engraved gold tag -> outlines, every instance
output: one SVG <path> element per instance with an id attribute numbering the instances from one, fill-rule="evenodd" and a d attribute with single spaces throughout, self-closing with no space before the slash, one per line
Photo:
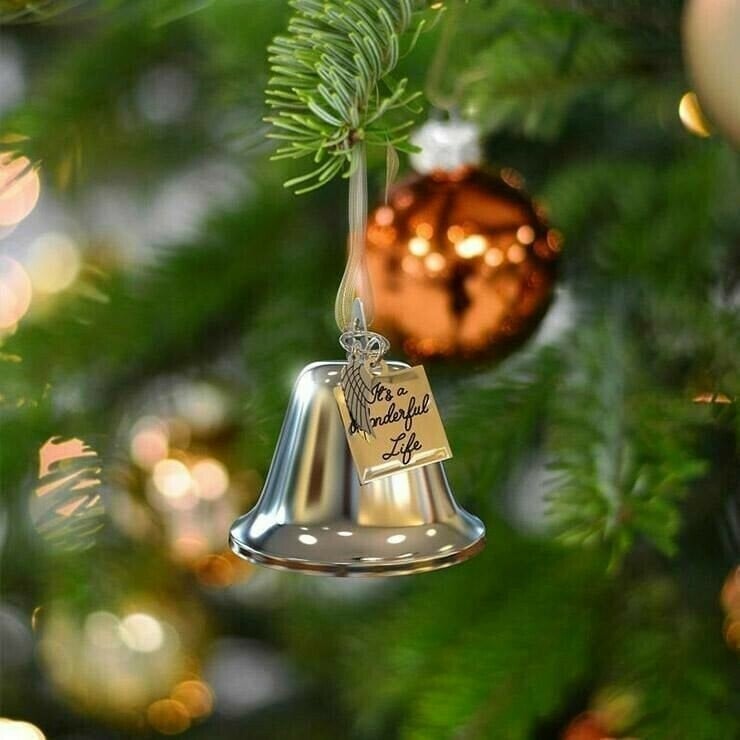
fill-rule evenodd
<path id="1" fill-rule="evenodd" d="M 350 362 L 346 369 L 343 383 L 335 387 L 334 391 L 343 421 L 351 453 L 361 482 L 366 483 L 398 472 L 449 459 L 452 455 L 445 432 L 424 368 L 419 366 L 391 371 L 384 362 L 380 364 L 380 372 L 372 372 L 366 367 L 353 366 Z"/>

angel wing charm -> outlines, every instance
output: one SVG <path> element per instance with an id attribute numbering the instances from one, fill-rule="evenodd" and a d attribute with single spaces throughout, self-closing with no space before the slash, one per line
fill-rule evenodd
<path id="1" fill-rule="evenodd" d="M 351 422 L 349 432 L 353 433 L 359 430 L 368 434 L 374 436 L 369 413 L 370 405 L 373 400 L 373 388 L 375 379 L 366 363 L 361 360 L 351 359 L 342 370 L 340 380 Z"/>

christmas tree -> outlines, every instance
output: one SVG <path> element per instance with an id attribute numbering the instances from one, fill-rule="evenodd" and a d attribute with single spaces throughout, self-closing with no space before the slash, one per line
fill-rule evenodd
<path id="1" fill-rule="evenodd" d="M 736 654 L 740 646 L 740 502 L 738 487 L 738 159 L 733 149 L 732 86 L 725 90 L 729 115 L 685 68 L 697 55 L 681 1 L 513 0 L 456 2 L 268 0 L 0 0 L 0 738 L 94 740 L 136 737 L 376 739 L 403 738 L 729 740 L 740 735 Z M 446 466 L 456 499 L 486 522 L 487 546 L 470 561 L 440 572 L 392 579 L 333 579 L 267 570 L 240 560 L 228 550 L 229 525 L 259 498 L 297 370 L 316 359 L 343 359 L 332 309 L 346 258 L 347 188 L 366 153 L 372 224 L 384 228 L 399 159 L 403 182 L 416 125 L 441 116 L 476 125 L 481 135 L 485 171 L 534 199 L 532 224 L 541 224 L 548 281 L 528 323 L 473 350 L 400 342 L 388 357 L 424 356 L 454 456 Z M 486 260 L 463 231 L 448 236 L 460 255 L 493 272 L 502 261 L 529 266 L 536 233 Z M 417 225 L 411 255 L 428 262 L 434 239 Z M 444 289 L 471 291 L 464 271 Z M 417 306 L 433 329 L 436 314 L 423 302 Z"/>

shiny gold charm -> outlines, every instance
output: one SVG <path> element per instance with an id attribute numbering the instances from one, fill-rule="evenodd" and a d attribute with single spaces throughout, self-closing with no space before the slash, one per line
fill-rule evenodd
<path id="1" fill-rule="evenodd" d="M 372 382 L 352 383 L 343 388 L 344 384 L 337 386 L 335 392 L 352 456 L 361 482 L 365 483 L 405 470 L 445 460 L 452 456 L 446 435 L 424 368 L 420 366 L 391 370 L 381 361 L 372 373 Z M 357 398 L 368 399 L 365 408 L 361 410 L 359 423 L 356 414 L 361 404 Z M 359 375 L 361 369 L 351 369 L 354 364 L 350 361 L 346 369 L 347 374 L 352 373 Z M 371 371 L 361 367 L 369 375 Z"/>

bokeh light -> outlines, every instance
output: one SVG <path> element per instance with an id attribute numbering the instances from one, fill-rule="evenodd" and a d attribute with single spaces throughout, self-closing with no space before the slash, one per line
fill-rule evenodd
<path id="1" fill-rule="evenodd" d="M 12 226 L 27 217 L 34 208 L 38 200 L 40 192 L 40 181 L 37 169 L 33 167 L 29 159 L 23 156 L 14 157 L 8 153 L 0 153 L 0 226 Z"/>
<path id="2" fill-rule="evenodd" d="M 187 493 L 191 491 L 193 482 L 190 472 L 185 464 L 177 459 L 168 458 L 158 462 L 154 467 L 152 479 L 156 487 L 166 498 L 173 499 L 183 498 Z"/>
<path id="3" fill-rule="evenodd" d="M 161 624 L 155 617 L 144 613 L 134 613 L 123 618 L 120 624 L 121 639 L 130 649 L 140 652 L 154 652 L 160 648 L 164 639 L 164 632 Z"/>
<path id="4" fill-rule="evenodd" d="M 215 711 L 227 717 L 238 717 L 255 710 L 284 700 L 294 689 L 294 677 L 290 666 L 282 656 L 266 646 L 253 640 L 229 638 L 218 640 L 211 652 L 205 671 L 205 676 L 216 697 Z"/>
<path id="5" fill-rule="evenodd" d="M 148 416 L 140 419 L 133 427 L 130 437 L 130 453 L 133 460 L 139 467 L 147 470 L 151 469 L 159 462 L 165 459 L 169 452 L 169 429 L 165 421 L 153 416 Z"/>
<path id="6" fill-rule="evenodd" d="M 223 426 L 228 413 L 228 406 L 226 396 L 218 387 L 211 383 L 204 381 L 186 381 L 177 385 L 174 390 L 174 404 L 176 414 L 185 420 L 196 433 L 205 435 Z"/>
<path id="7" fill-rule="evenodd" d="M 38 727 L 28 722 L 22 721 L 17 721 L 5 718 L 0 718 L 0 737 L 3 740 L 45 740 L 46 736 Z"/>
<path id="8" fill-rule="evenodd" d="M 190 717 L 186 708 L 181 702 L 170 699 L 162 699 L 154 702 L 147 708 L 147 719 L 150 724 L 157 732 L 167 735 L 174 735 L 182 733 L 190 727 Z"/>
<path id="9" fill-rule="evenodd" d="M 477 234 L 473 234 L 456 243 L 455 250 L 459 256 L 465 259 L 470 259 L 481 255 L 485 253 L 487 245 L 487 241 L 484 236 Z"/>
<path id="10" fill-rule="evenodd" d="M 32 289 L 31 281 L 26 271 L 18 261 L 6 255 L 0 255 L 0 331 L 11 329 L 21 320 L 28 310 L 31 303 Z"/>
<path id="11" fill-rule="evenodd" d="M 31 245 L 26 265 L 34 290 L 43 293 L 54 294 L 62 291 L 70 287 L 78 277 L 81 266 L 81 258 L 79 249 L 73 240 L 64 234 L 51 232 L 38 237 Z"/>
<path id="12" fill-rule="evenodd" d="M 0 114 L 4 115 L 23 99 L 26 87 L 26 77 L 24 67 L 24 55 L 20 43 L 10 35 L 4 33 L 0 50 Z"/>
<path id="13" fill-rule="evenodd" d="M 229 476 L 225 466 L 217 460 L 210 458 L 197 461 L 192 467 L 191 474 L 196 488 L 196 492 L 199 497 L 206 500 L 214 500 L 224 495 L 229 487 Z"/>
<path id="14" fill-rule="evenodd" d="M 533 243 L 536 237 L 535 231 L 531 226 L 527 225 L 521 225 L 518 229 L 516 234 L 518 241 L 525 245 Z"/>
<path id="15" fill-rule="evenodd" d="M 151 703 L 168 696 L 170 691 L 188 676 L 190 637 L 183 629 L 191 630 L 194 634 L 203 627 L 198 610 L 193 603 L 188 602 L 187 615 L 178 616 L 179 603 L 169 607 L 144 599 L 135 611 L 98 609 L 85 615 L 78 615 L 67 605 L 60 602 L 50 605 L 39 632 L 39 656 L 46 671 L 59 692 L 73 703 L 79 711 L 100 715 L 124 724 L 134 721 L 136 713 L 144 712 Z M 131 594 L 124 599 L 135 603 L 136 598 Z"/>
<path id="16" fill-rule="evenodd" d="M 410 239 L 408 245 L 409 252 L 415 256 L 420 257 L 427 255 L 430 249 L 430 245 L 428 239 L 417 236 Z"/>
<path id="17" fill-rule="evenodd" d="M 136 87 L 135 93 L 138 112 L 147 121 L 157 125 L 167 125 L 172 124 L 183 118 L 188 112 L 194 102 L 194 81 L 192 75 L 184 68 L 169 64 L 162 64 L 148 70 L 143 74 Z"/>
<path id="18" fill-rule="evenodd" d="M 704 392 L 698 394 L 693 397 L 693 402 L 699 404 L 716 404 L 725 405 L 730 404 L 733 402 L 731 398 L 725 394 L 720 392 Z"/>
<path id="19" fill-rule="evenodd" d="M 85 637 L 91 644 L 100 649 L 108 649 L 115 648 L 120 639 L 120 621 L 117 616 L 109 612 L 103 611 L 99 611 L 89 614 L 86 618 L 84 624 L 84 633 Z"/>
<path id="20" fill-rule="evenodd" d="M 174 687 L 171 693 L 171 698 L 183 705 L 191 718 L 201 718 L 210 714 L 213 709 L 213 694 L 208 685 L 201 681 L 197 680 L 186 680 Z"/>
<path id="21" fill-rule="evenodd" d="M 253 577 L 253 568 L 228 551 L 225 535 L 234 519 L 245 511 L 262 482 L 254 470 L 239 470 L 233 476 L 221 456 L 229 456 L 229 441 L 235 429 L 230 423 L 231 397 L 222 385 L 207 380 L 175 378 L 161 381 L 144 392 L 133 413 L 127 416 L 120 428 L 120 443 L 128 448 L 131 465 L 123 464 L 117 470 L 118 495 L 111 498 L 111 516 L 117 528 L 138 540 L 144 540 L 157 535 L 163 536 L 166 552 L 175 564 L 192 572 L 201 585 L 211 588 L 225 588 Z"/>
<path id="22" fill-rule="evenodd" d="M 306 161 L 269 165 L 261 116 L 265 49 L 292 13 L 284 4 L 239 2 L 89 3 L 83 0 L 5 0 L 4 8 L 28 8 L 28 24 L 0 29 L 0 116 L 21 137 L 0 135 L 0 550 L 0 740 L 141 740 L 167 736 L 216 740 L 256 737 L 378 738 L 402 734 L 595 740 L 697 734 L 687 740 L 725 740 L 737 699 L 732 672 L 740 650 L 740 568 L 740 501 L 731 488 L 737 426 L 732 310 L 740 276 L 732 261 L 738 166 L 700 87 L 689 93 L 681 57 L 680 16 L 683 6 L 712 0 L 652 3 L 419 3 L 413 19 L 441 20 L 402 63 L 408 91 L 425 90 L 435 121 L 475 120 L 485 146 L 480 170 L 495 178 L 504 159 L 521 166 L 574 247 L 556 271 L 564 240 L 525 192 L 521 173 L 504 168 L 497 199 L 459 174 L 438 199 L 443 172 L 428 176 L 429 193 L 406 181 L 383 194 L 383 128 L 404 124 L 403 106 L 369 129 L 368 255 L 378 312 L 390 322 L 391 358 L 451 359 L 427 366 L 457 457 L 448 468 L 455 494 L 492 521 L 488 549 L 473 564 L 422 579 L 310 579 L 245 562 L 228 549 L 228 527 L 258 499 L 299 355 L 337 354 L 330 302 L 341 271 L 346 223 L 341 179 L 316 198 L 293 199 L 278 178 L 302 174 Z M 342 522 L 289 533 L 297 554 L 317 558 L 332 541 L 364 550 L 362 533 Z M 394 526 L 378 537 L 403 560 L 418 543 Z M 420 537 L 430 552 L 454 547 L 442 527 L 424 523 Z M 333 473 L 319 457 L 300 474 L 313 481 Z M 561 510 L 572 528 L 548 542 Z M 664 555 L 678 537 L 678 558 Z"/>

